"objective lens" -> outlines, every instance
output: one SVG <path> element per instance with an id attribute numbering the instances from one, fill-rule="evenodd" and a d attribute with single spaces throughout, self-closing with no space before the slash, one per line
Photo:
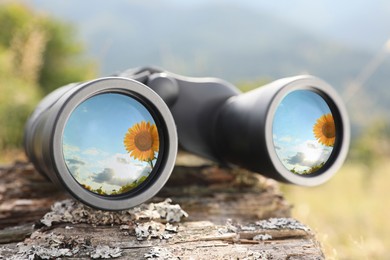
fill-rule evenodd
<path id="1" fill-rule="evenodd" d="M 172 115 L 163 100 L 153 91 L 142 83 L 129 79 L 117 77 L 106 77 L 83 83 L 77 83 L 61 87 L 44 98 L 30 117 L 26 125 L 25 142 L 25 149 L 28 156 L 39 171 L 57 185 L 64 188 L 75 198 L 92 207 L 105 210 L 121 210 L 130 208 L 140 204 L 152 198 L 164 185 L 168 179 L 173 169 L 177 152 L 177 136 L 175 124 Z"/>
<path id="2" fill-rule="evenodd" d="M 286 169 L 293 173 L 301 175 L 314 174 L 324 166 L 328 160 L 332 152 L 336 138 L 336 128 L 332 113 L 328 105 L 322 96 L 312 91 L 306 90 L 296 90 L 286 95 L 280 103 L 275 113 L 273 124 L 273 141 L 275 150 L 278 157 Z"/>
<path id="3" fill-rule="evenodd" d="M 106 93 L 94 96 L 82 102 L 71 114 L 65 126 L 63 137 L 63 154 L 66 165 L 72 175 L 81 186 L 94 193 L 109 196 L 118 195 L 129 192 L 142 184 L 151 175 L 156 164 L 160 149 L 159 134 L 153 117 L 146 107 L 136 99 L 126 95 L 113 93 Z"/>

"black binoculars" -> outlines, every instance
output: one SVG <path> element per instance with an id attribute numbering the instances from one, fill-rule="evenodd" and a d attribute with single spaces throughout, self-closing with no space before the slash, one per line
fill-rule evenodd
<path id="1" fill-rule="evenodd" d="M 26 153 L 38 171 L 60 186 L 65 187 L 70 194 L 87 205 L 104 210 L 120 210 L 133 207 L 151 198 L 164 186 L 174 167 L 178 146 L 186 150 L 227 166 L 237 165 L 282 182 L 308 186 L 318 185 L 328 180 L 341 166 L 346 157 L 350 140 L 350 130 L 347 113 L 342 101 L 333 88 L 322 80 L 312 76 L 300 76 L 281 79 L 243 94 L 232 84 L 217 78 L 196 78 L 181 76 L 154 67 L 134 68 L 112 76 L 81 83 L 74 83 L 57 89 L 44 98 L 30 117 L 26 126 L 24 142 Z"/>

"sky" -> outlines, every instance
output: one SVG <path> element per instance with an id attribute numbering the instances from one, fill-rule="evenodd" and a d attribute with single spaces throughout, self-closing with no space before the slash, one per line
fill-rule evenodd
<path id="1" fill-rule="evenodd" d="M 232 3 L 247 7 L 267 13 L 281 20 L 307 30 L 313 33 L 356 48 L 376 51 L 390 38 L 390 27 L 385 25 L 390 21 L 389 15 L 390 13 L 390 2 L 386 0 L 367 1 L 365 0 L 345 1 L 331 0 L 319 0 L 315 1 L 309 0 L 299 0 L 291 1 L 287 0 L 275 1 L 263 1 L 243 0 L 239 1 L 231 0 L 192 0 L 188 1 L 174 0 L 170 0 L 169 2 L 186 5 L 198 5 L 214 3 Z"/>
<path id="2" fill-rule="evenodd" d="M 276 1 L 263 1 L 243 0 L 239 1 L 231 0 L 161 0 L 158 4 L 169 7 L 195 8 L 199 6 L 210 6 L 218 4 L 232 4 L 248 8 L 269 14 L 288 23 L 298 26 L 314 33 L 348 45 L 368 50 L 376 50 L 382 46 L 390 36 L 390 27 L 385 25 L 390 22 L 390 2 L 386 0 L 378 0 L 374 1 L 358 0 L 353 1 L 321 0 L 316 1 L 306 0 L 302 0 L 290 1 L 286 0 Z M 79 10 L 80 1 L 74 0 L 60 0 L 56 1 L 38 0 L 18 0 L 25 2 L 48 12 L 76 22 L 83 20 L 80 16 L 84 15 L 84 10 Z M 119 0 L 115 1 L 115 3 L 102 0 L 85 0 L 83 2 L 106 9 L 114 5 L 119 5 L 123 8 L 133 8 L 140 4 L 158 5 L 155 1 Z"/>
<path id="3" fill-rule="evenodd" d="M 329 157 L 333 147 L 327 147 L 319 143 L 316 139 L 313 132 L 313 128 L 318 118 L 326 114 L 331 113 L 330 109 L 327 104 L 321 96 L 311 91 L 305 90 L 296 90 L 288 94 L 281 102 L 275 113 L 273 124 L 273 139 L 277 155 L 281 161 L 288 170 L 294 169 L 301 172 L 321 163 L 326 161 Z"/>
<path id="4" fill-rule="evenodd" d="M 133 98 L 121 94 L 107 93 L 95 96 L 81 103 L 72 113 L 65 126 L 63 137 L 63 152 L 66 163 L 73 176 L 79 183 L 88 185 L 95 189 L 101 187 L 106 193 L 110 193 L 113 189 L 117 190 L 122 186 L 132 182 L 142 176 L 147 176 L 152 170 L 148 163 L 131 158 L 125 148 L 123 142 L 126 132 L 135 124 L 144 121 L 155 124 L 151 115 L 143 105 Z"/>

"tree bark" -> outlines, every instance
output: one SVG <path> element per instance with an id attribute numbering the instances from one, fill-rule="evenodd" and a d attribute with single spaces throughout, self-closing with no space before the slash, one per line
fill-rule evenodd
<path id="1" fill-rule="evenodd" d="M 291 206 L 279 192 L 277 183 L 242 169 L 224 169 L 188 154 L 180 154 L 174 171 L 169 181 L 162 191 L 150 202 L 128 211 L 114 212 L 106 212 L 92 209 L 73 200 L 64 192 L 53 185 L 35 171 L 31 164 L 19 162 L 9 166 L 0 167 L 0 244 L 0 256 L 6 259 L 35 259 L 51 259 L 59 257 L 70 258 L 179 259 L 324 259 L 321 248 L 310 228 L 289 217 Z M 165 214 L 161 215 L 161 206 Z M 172 201 L 166 200 L 168 196 Z"/>

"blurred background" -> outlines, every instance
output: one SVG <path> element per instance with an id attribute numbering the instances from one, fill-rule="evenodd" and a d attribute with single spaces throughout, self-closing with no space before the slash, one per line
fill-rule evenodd
<path id="1" fill-rule="evenodd" d="M 191 76 L 212 76 L 226 79 L 246 91 L 280 78 L 301 74 L 311 74 L 320 77 L 335 87 L 346 103 L 350 114 L 353 138 L 348 160 L 340 171 L 331 181 L 320 187 L 306 188 L 282 185 L 282 189 L 288 201 L 294 203 L 293 216 L 307 224 L 316 232 L 328 259 L 386 259 L 390 254 L 390 208 L 386 206 L 390 193 L 390 94 L 390 2 L 385 0 L 344 2 L 332 0 L 262 1 L 204 0 L 118 1 L 90 0 L 79 1 L 73 0 L 50 1 L 40 0 L 1 0 L 0 8 L 0 164 L 7 164 L 24 156 L 21 143 L 25 120 L 40 99 L 54 89 L 68 83 L 81 81 L 111 74 L 132 67 L 155 65 L 176 73 Z"/>

